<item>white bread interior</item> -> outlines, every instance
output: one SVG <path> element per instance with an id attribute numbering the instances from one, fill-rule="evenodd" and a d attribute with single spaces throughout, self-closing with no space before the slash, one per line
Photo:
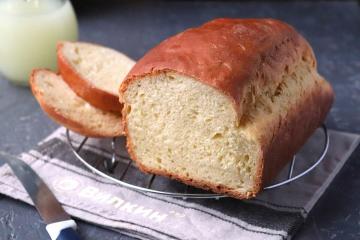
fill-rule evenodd
<path id="1" fill-rule="evenodd" d="M 125 55 L 115 50 L 105 47 L 93 44 L 78 42 L 63 42 L 63 55 L 80 76 L 90 82 L 95 87 L 118 97 L 118 89 L 122 81 L 135 63 L 134 61 Z"/>
<path id="2" fill-rule="evenodd" d="M 98 137 L 108 137 L 121 135 L 123 131 L 120 115 L 113 113 L 101 110 L 92 106 L 81 98 L 77 96 L 63 80 L 60 76 L 52 72 L 45 70 L 35 70 L 31 79 L 31 86 L 35 96 L 43 109 L 51 118 L 60 124 L 65 126 L 70 129 L 83 135 Z"/>
<path id="3" fill-rule="evenodd" d="M 188 76 L 183 75 L 177 72 L 160 72 L 144 76 L 134 80 L 127 87 L 122 97 L 125 103 L 124 112 L 127 133 L 132 154 L 141 169 L 150 172 L 171 176 L 189 183 L 207 188 L 214 186 L 224 186 L 235 195 L 243 196 L 249 196 L 256 190 L 258 175 L 264 155 L 262 149 L 271 139 L 271 133 L 278 125 L 281 118 L 285 118 L 297 105 L 304 104 L 304 96 L 310 96 L 318 90 L 319 86 L 327 84 L 318 74 L 310 61 L 299 61 L 292 71 L 284 71 L 284 74 L 270 84 L 260 86 L 248 86 L 246 94 L 249 107 L 239 118 L 229 97 L 216 89 Z M 251 80 L 252 84 L 261 82 Z"/>

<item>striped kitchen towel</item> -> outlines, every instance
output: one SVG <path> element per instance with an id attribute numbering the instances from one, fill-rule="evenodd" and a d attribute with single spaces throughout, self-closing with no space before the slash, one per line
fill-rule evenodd
<path id="1" fill-rule="evenodd" d="M 290 239 L 300 227 L 315 204 L 358 144 L 360 139 L 359 135 L 329 130 L 330 142 L 329 150 L 324 160 L 314 171 L 293 183 L 273 190 L 264 191 L 258 198 L 246 201 L 242 201 L 230 198 L 210 199 L 179 199 L 134 191 L 123 187 L 86 169 L 82 163 L 76 159 L 67 142 L 64 128 L 60 128 L 27 153 L 21 154 L 21 158 L 30 165 L 50 186 L 68 213 L 77 218 L 113 229 L 120 232 L 143 239 L 250 239 Z M 103 140 L 89 139 L 83 147 L 80 153 L 89 163 L 103 169 L 104 160 L 111 157 L 111 140 Z M 323 146 L 324 138 L 322 132 L 318 130 L 298 154 L 294 175 L 305 168 L 318 157 Z M 33 204 L 18 181 L 7 166 L 3 165 L 0 169 L 0 192 L 11 197 Z M 124 159 L 119 161 L 113 175 L 119 177 L 123 174 L 125 168 L 130 165 L 124 180 L 128 182 L 142 186 L 148 182 L 151 176 L 141 173 Z M 163 177 L 156 177 L 153 183 L 153 187 L 160 190 L 183 191 L 186 186 Z M 118 155 L 127 155 L 124 147 L 125 139 L 118 138 L 116 150 Z M 81 143 L 82 137 L 72 133 L 71 135 L 77 145 Z M 286 168 L 278 177 L 281 178 L 288 173 Z"/>

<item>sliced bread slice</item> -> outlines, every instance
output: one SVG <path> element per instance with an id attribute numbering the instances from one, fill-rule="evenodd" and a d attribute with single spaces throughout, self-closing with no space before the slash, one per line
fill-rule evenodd
<path id="1" fill-rule="evenodd" d="M 135 63 L 133 60 L 121 53 L 112 49 L 97 45 L 81 42 L 60 42 L 57 47 L 57 53 L 59 70 L 63 78 L 76 94 L 81 97 L 94 106 L 106 111 L 110 111 L 121 112 L 122 105 L 119 101 L 118 94 L 118 89 L 122 81 Z"/>
<path id="2" fill-rule="evenodd" d="M 63 80 L 61 76 L 47 70 L 34 70 L 31 75 L 30 80 L 31 89 L 41 107 L 48 115 L 51 119 L 73 131 L 85 136 L 96 137 L 111 137 L 121 135 L 123 131 L 121 122 L 121 118 L 119 114 L 101 110 L 92 106 L 74 93 L 71 89 Z"/>

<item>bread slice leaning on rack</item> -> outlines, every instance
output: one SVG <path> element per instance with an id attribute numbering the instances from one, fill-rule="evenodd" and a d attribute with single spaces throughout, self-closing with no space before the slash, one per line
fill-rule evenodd
<path id="1" fill-rule="evenodd" d="M 110 137 L 122 135 L 123 131 L 120 114 L 104 111 L 94 107 L 81 98 L 76 95 L 62 78 L 61 76 L 47 70 L 34 70 L 31 75 L 30 80 L 31 89 L 41 107 L 51 119 L 71 130 L 85 136 L 94 137 Z"/>
<path id="2" fill-rule="evenodd" d="M 333 98 L 332 87 L 317 73 L 315 56 L 308 42 L 290 26 L 280 21 L 272 19 L 216 19 L 196 28 L 189 29 L 164 41 L 150 51 L 138 61 L 120 87 L 120 99 L 124 102 L 123 117 L 128 149 L 132 158 L 143 171 L 171 177 L 187 184 L 229 195 L 241 199 L 255 197 L 263 187 L 268 185 L 323 121 L 332 104 Z"/>
<path id="3" fill-rule="evenodd" d="M 112 49 L 98 45 L 81 42 L 60 42 L 57 47 L 57 53 L 59 70 L 65 82 L 72 88 L 75 93 L 97 108 L 107 111 L 121 112 L 122 106 L 118 99 L 118 89 L 122 81 L 135 63 L 132 59 L 121 53 Z"/>

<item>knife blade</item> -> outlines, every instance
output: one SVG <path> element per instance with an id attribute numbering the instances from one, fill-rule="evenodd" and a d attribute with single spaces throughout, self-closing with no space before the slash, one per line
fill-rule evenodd
<path id="1" fill-rule="evenodd" d="M 80 239 L 76 232 L 76 224 L 65 211 L 50 189 L 32 168 L 27 164 L 18 158 L 1 151 L 0 152 L 0 162 L 7 163 L 10 167 L 15 175 L 19 180 L 29 195 L 43 221 L 47 224 L 46 228 L 52 240 L 80 240 Z"/>

